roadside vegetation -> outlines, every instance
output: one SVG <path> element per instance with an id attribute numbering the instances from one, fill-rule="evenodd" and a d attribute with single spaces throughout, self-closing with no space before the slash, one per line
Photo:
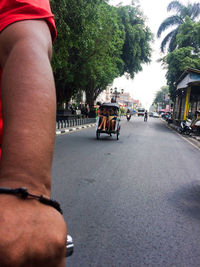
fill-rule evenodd
<path id="1" fill-rule="evenodd" d="M 169 104 L 169 86 L 165 86 L 161 87 L 161 89 L 157 91 L 153 102 L 153 105 L 156 109 L 157 110 L 159 105 L 162 109 L 165 109 L 167 104 Z"/>
<path id="2" fill-rule="evenodd" d="M 167 52 L 161 60 L 164 66 L 167 70 L 166 76 L 170 94 L 172 99 L 176 88 L 176 82 L 182 73 L 188 68 L 193 68 L 200 69 L 200 23 L 199 19 L 200 13 L 200 3 L 195 3 L 193 4 L 189 3 L 185 6 L 178 1 L 172 1 L 168 6 L 168 11 L 176 11 L 173 15 L 165 19 L 158 28 L 157 37 L 160 38 L 162 33 L 169 29 L 171 30 L 164 38 L 161 43 L 161 52 L 165 53 L 166 50 Z"/>
<path id="3" fill-rule="evenodd" d="M 145 23 L 145 19 L 142 12 L 136 5 L 122 6 L 115 7 L 108 4 L 106 0 L 51 0 L 52 9 L 55 16 L 58 33 L 58 37 L 54 45 L 53 68 L 56 84 L 58 106 L 63 102 L 68 103 L 71 97 L 80 96 L 84 91 L 86 95 L 86 102 L 91 107 L 99 94 L 117 77 L 125 75 L 129 78 L 134 78 L 134 74 L 142 70 L 142 64 L 150 62 L 151 54 L 151 49 L 150 44 L 153 39 L 153 35 Z"/>

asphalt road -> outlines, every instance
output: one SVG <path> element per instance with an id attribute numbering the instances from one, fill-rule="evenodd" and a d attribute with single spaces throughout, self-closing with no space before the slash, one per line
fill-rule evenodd
<path id="1" fill-rule="evenodd" d="M 183 267 L 200 266 L 200 150 L 193 146 L 172 130 L 168 129 L 164 123 L 159 119 L 150 118 L 146 124 L 142 118 L 131 118 L 130 123 L 122 119 L 119 141 L 116 140 L 116 136 L 110 137 L 105 135 L 98 141 L 95 137 L 95 128 L 86 129 L 76 132 L 56 137 L 56 142 L 53 169 L 53 197 L 61 202 L 68 227 L 69 232 L 73 237 L 75 245 L 75 251 L 73 256 L 67 259 L 67 267 L 93 267 L 144 266 L 161 267 L 170 266 Z"/>

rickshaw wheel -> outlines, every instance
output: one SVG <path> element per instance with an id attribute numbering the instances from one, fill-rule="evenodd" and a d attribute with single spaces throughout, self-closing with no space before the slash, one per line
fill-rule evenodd
<path id="1" fill-rule="evenodd" d="M 96 135 L 97 141 L 100 137 L 100 131 L 99 133 L 97 130 Z"/>

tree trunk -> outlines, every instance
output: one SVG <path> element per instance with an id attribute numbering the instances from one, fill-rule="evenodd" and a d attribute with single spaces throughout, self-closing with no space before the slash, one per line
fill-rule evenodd
<path id="1" fill-rule="evenodd" d="M 65 96 L 66 106 L 68 110 L 68 108 L 69 102 L 71 98 L 72 94 L 72 90 L 68 88 L 66 88 L 65 91 Z"/>
<path id="2" fill-rule="evenodd" d="M 91 109 L 94 105 L 94 96 L 91 91 L 87 91 L 86 94 L 86 102 L 89 106 Z"/>
<path id="3" fill-rule="evenodd" d="M 95 95 L 94 88 L 92 81 L 89 86 L 88 84 L 88 88 L 86 90 L 86 103 L 89 105 L 90 109 L 94 106 L 94 93 Z"/>

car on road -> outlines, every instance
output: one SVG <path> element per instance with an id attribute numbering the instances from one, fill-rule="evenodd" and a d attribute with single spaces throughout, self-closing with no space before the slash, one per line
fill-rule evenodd
<path id="1" fill-rule="evenodd" d="M 149 112 L 149 117 L 153 117 L 153 112 Z"/>
<path id="2" fill-rule="evenodd" d="M 153 118 L 159 118 L 159 114 L 156 112 L 153 113 Z"/>
<path id="3" fill-rule="evenodd" d="M 143 108 L 138 108 L 137 115 L 138 113 L 138 118 L 140 116 L 144 116 L 145 112 L 145 109 Z"/>

